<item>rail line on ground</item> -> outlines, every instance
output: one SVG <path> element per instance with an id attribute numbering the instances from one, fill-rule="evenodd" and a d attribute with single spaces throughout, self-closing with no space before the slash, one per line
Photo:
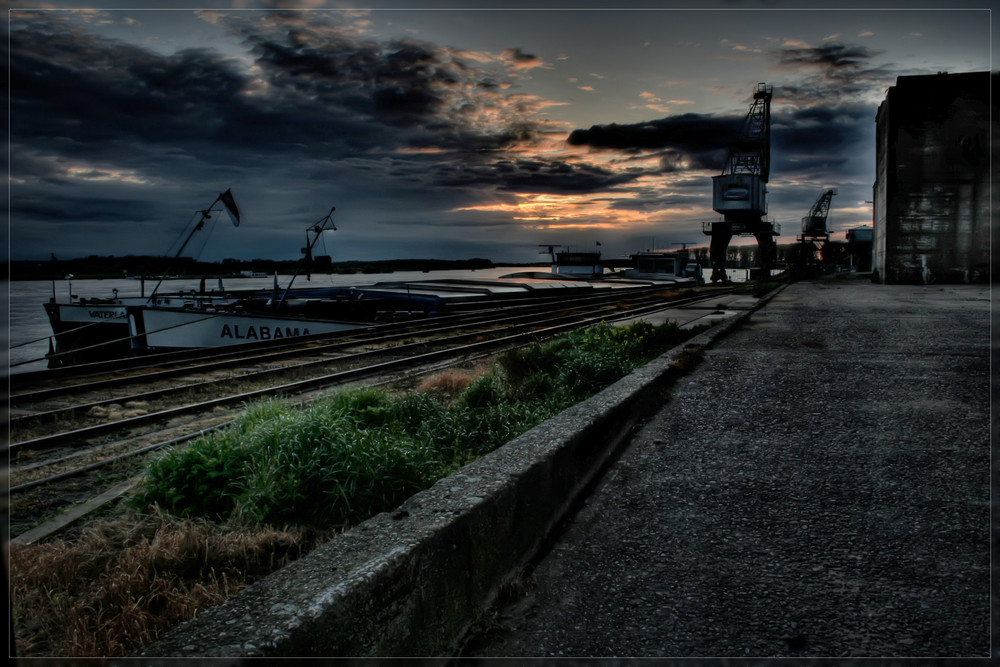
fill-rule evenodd
<path id="1" fill-rule="evenodd" d="M 424 340 L 386 348 L 346 353 L 347 346 L 374 343 L 338 341 L 325 344 L 340 348 L 341 356 L 322 360 L 311 358 L 301 363 L 314 370 L 339 361 L 356 365 L 289 381 L 265 383 L 262 387 L 178 405 L 131 417 L 109 420 L 81 428 L 69 428 L 9 444 L 11 513 L 16 498 L 34 493 L 53 494 L 48 489 L 73 478 L 96 474 L 114 467 L 130 467 L 128 462 L 168 445 L 178 445 L 233 421 L 248 401 L 269 396 L 294 396 L 359 382 L 386 382 L 416 376 L 471 359 L 487 356 L 576 328 L 603 321 L 634 318 L 650 312 L 710 300 L 731 290 L 712 289 L 692 297 L 664 301 L 662 289 L 643 295 L 630 291 L 606 302 L 592 300 L 560 302 L 561 312 L 543 318 L 538 310 L 460 317 L 451 326 L 440 317 L 424 320 Z M 387 334 L 386 339 L 414 338 L 418 328 Z M 100 405 L 101 401 L 93 401 L 63 408 L 68 416 L 86 406 Z M 278 378 L 289 369 L 271 369 L 261 373 L 260 378 Z M 215 380 L 202 384 L 217 390 L 221 385 Z M 291 359 L 308 354 L 302 347 Z M 627 308 L 620 306 L 622 299 L 631 302 Z M 204 363 L 217 364 L 223 360 L 216 358 Z M 540 308 L 551 311 L 551 304 Z M 84 459 L 81 466 L 75 459 Z"/>
<path id="2" fill-rule="evenodd" d="M 86 420 L 89 416 L 105 423 L 99 429 L 76 434 L 105 432 L 110 428 L 97 409 L 110 406 L 159 400 L 181 392 L 214 391 L 226 385 L 255 383 L 265 389 L 282 385 L 280 378 L 308 372 L 328 366 L 361 363 L 368 359 L 387 355 L 412 356 L 430 345 L 458 343 L 462 340 L 538 326 L 546 321 L 555 321 L 551 314 L 539 319 L 539 314 L 552 309 L 547 306 L 500 312 L 493 311 L 456 318 L 428 318 L 421 327 L 321 343 L 303 344 L 277 351 L 246 351 L 241 355 L 232 351 L 169 369 L 150 368 L 146 372 L 125 377 L 112 376 L 97 380 L 87 379 L 75 384 L 59 382 L 46 387 L 20 392 L 15 389 L 9 399 L 12 431 L 18 433 L 41 431 L 55 442 L 60 438 L 59 433 L 70 431 L 59 427 L 61 422 Z M 621 305 L 622 298 L 607 294 L 602 300 L 587 299 L 561 305 L 571 312 L 563 317 L 573 322 L 573 313 L 585 308 L 590 312 L 608 313 Z M 663 303 L 653 294 L 632 294 L 633 308 Z M 143 416 L 128 423 L 133 425 L 153 418 Z M 125 393 L 120 391 L 136 385 L 147 387 Z M 164 387 L 156 383 L 178 379 Z M 36 446 L 43 446 L 44 440 L 35 437 Z M 466 334 L 455 334 L 455 330 L 465 330 Z M 244 392 L 229 392 L 235 396 Z"/>
<path id="3" fill-rule="evenodd" d="M 50 368 L 12 375 L 12 390 L 28 392 L 30 387 L 41 385 L 54 386 L 64 378 L 69 381 L 112 374 L 120 382 L 130 370 L 141 374 L 150 367 L 175 366 L 179 368 L 216 361 L 223 363 L 228 359 L 240 358 L 258 350 L 271 354 L 294 353 L 304 346 L 318 345 L 337 340 L 349 340 L 376 332 L 380 335 L 399 334 L 429 326 L 446 325 L 493 313 L 543 311 L 555 304 L 565 304 L 568 298 L 560 293 L 515 297 L 508 300 L 484 299 L 454 304 L 447 313 L 387 323 L 373 324 L 354 329 L 298 337 L 281 341 L 273 340 L 212 349 L 190 349 L 151 352 L 124 358 Z M 672 288 L 663 285 L 644 285 L 625 289 L 621 288 L 571 296 L 572 302 L 577 304 L 598 303 L 611 299 L 622 299 L 626 291 L 629 296 L 663 292 Z M 699 287 L 702 291 L 712 287 Z M 673 289 L 685 289 L 685 285 Z"/>

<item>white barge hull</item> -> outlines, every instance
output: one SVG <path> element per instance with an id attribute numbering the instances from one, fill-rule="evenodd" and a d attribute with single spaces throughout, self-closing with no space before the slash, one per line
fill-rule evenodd
<path id="1" fill-rule="evenodd" d="M 133 337 L 133 346 L 138 349 L 171 349 L 212 348 L 270 341 L 275 341 L 360 328 L 368 325 L 357 323 L 249 314 L 242 315 L 190 310 L 135 307 L 127 309 L 130 333 Z"/>

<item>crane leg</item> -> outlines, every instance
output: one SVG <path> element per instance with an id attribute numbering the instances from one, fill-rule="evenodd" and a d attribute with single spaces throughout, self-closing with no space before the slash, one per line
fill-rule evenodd
<path id="1" fill-rule="evenodd" d="M 710 246 L 710 258 L 713 269 L 710 282 L 727 281 L 726 270 L 726 257 L 728 246 L 733 236 L 732 232 L 725 223 L 715 223 L 712 227 L 711 241 Z"/>
<path id="2" fill-rule="evenodd" d="M 765 280 L 770 277 L 770 272 L 775 263 L 777 255 L 777 247 L 770 229 L 766 231 L 755 234 L 758 243 L 759 251 L 759 261 L 762 273 L 762 279 Z"/>

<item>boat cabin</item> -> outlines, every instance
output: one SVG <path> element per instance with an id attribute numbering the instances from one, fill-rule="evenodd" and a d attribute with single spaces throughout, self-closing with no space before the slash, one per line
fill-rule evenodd
<path id="1" fill-rule="evenodd" d="M 580 276 L 600 276 L 604 274 L 604 267 L 601 261 L 601 252 L 573 252 L 567 251 L 557 253 L 553 273 Z"/>
<path id="2" fill-rule="evenodd" d="M 647 250 L 630 255 L 633 268 L 625 272 L 627 276 L 665 279 L 685 277 L 699 278 L 701 273 L 700 266 L 695 262 L 690 260 L 690 253 L 685 250 Z"/>

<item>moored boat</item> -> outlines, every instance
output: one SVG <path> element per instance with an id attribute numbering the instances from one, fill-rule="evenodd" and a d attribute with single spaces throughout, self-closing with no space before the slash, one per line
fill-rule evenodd
<path id="1" fill-rule="evenodd" d="M 360 328 L 368 325 L 358 322 L 314 319 L 278 314 L 218 310 L 208 307 L 193 309 L 139 306 L 126 307 L 132 349 L 138 351 L 223 347 L 263 341 L 275 341 Z"/>
<path id="2" fill-rule="evenodd" d="M 49 367 L 57 367 L 125 357 L 132 352 L 127 308 L 153 304 L 168 307 L 197 303 L 201 305 L 214 304 L 233 299 L 232 295 L 191 291 L 186 294 L 178 292 L 148 297 L 119 297 L 115 295 L 111 298 L 80 298 L 67 303 L 59 303 L 54 300 L 43 304 L 53 335 L 50 339 L 50 349 L 47 355 Z"/>
<path id="3" fill-rule="evenodd" d="M 149 295 L 145 295 L 145 284 L 141 296 L 119 297 L 116 289 L 111 297 L 78 297 L 70 293 L 68 302 L 58 302 L 53 286 L 53 297 L 43 305 L 52 330 L 47 358 L 50 368 L 124 357 L 132 350 L 126 308 L 131 306 L 150 305 L 212 304 L 234 297 L 224 293 L 220 281 L 218 291 L 207 292 L 203 279 L 200 291 L 176 292 L 159 292 L 164 279 L 160 279 Z M 180 245 L 173 258 L 180 256 L 196 232 L 202 230 L 213 214 L 224 210 L 213 208 L 219 203 L 228 212 L 235 226 L 239 224 L 240 212 L 229 188 L 217 197 L 207 209 L 199 211 L 200 218 Z"/>
<path id="4" fill-rule="evenodd" d="M 632 254 L 631 258 L 633 267 L 624 271 L 623 275 L 636 278 L 660 280 L 668 280 L 678 282 L 703 282 L 703 275 L 701 266 L 691 258 L 690 253 L 686 248 L 678 250 L 648 250 Z"/>

